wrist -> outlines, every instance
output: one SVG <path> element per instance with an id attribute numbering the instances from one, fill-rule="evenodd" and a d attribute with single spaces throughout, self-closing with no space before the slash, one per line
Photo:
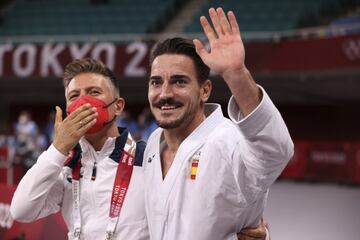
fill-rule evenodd
<path id="1" fill-rule="evenodd" d="M 222 77 L 225 81 L 225 82 L 229 83 L 233 81 L 237 81 L 238 82 L 240 80 L 248 80 L 249 78 L 249 71 L 244 65 L 243 67 L 234 69 L 230 69 L 226 70 L 222 73 Z"/>
<path id="2" fill-rule="evenodd" d="M 62 144 L 58 142 L 55 140 L 54 139 L 53 145 L 56 149 L 58 151 L 64 155 L 67 156 L 71 150 L 72 149 L 70 149 Z"/>

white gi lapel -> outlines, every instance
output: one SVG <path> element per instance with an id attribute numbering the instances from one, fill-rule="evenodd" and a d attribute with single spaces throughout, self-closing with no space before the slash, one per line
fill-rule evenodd
<path id="1" fill-rule="evenodd" d="M 187 167 L 188 162 L 197 151 L 201 148 L 205 141 L 208 135 L 209 135 L 214 131 L 216 127 L 221 121 L 225 120 L 222 113 L 221 108 L 219 104 L 206 104 L 205 108 L 206 120 L 199 125 L 181 144 L 175 156 L 175 158 L 167 174 L 162 183 L 161 191 L 162 195 L 167 197 L 166 198 L 164 203 L 165 205 L 167 201 L 175 183 L 178 179 L 178 176 L 182 169 Z M 159 158 L 158 162 L 160 171 L 161 171 L 161 164 Z"/>
<path id="2" fill-rule="evenodd" d="M 183 182 L 185 177 L 190 178 L 190 173 L 188 167 L 193 156 L 196 153 L 201 149 L 208 135 L 215 131 L 217 125 L 221 122 L 225 120 L 219 104 L 207 104 L 205 110 L 206 120 L 195 129 L 195 131 L 184 140 L 177 151 L 175 158 L 164 180 L 162 178 L 162 174 L 160 156 L 160 145 L 163 129 L 157 129 L 152 135 L 148 142 L 145 161 L 146 161 L 146 179 L 147 183 L 146 192 L 146 206 L 149 219 L 150 217 L 149 228 L 154 239 L 167 239 L 167 223 L 171 211 L 179 208 L 171 205 L 182 199 L 181 192 L 183 192 L 182 187 L 185 183 Z"/>

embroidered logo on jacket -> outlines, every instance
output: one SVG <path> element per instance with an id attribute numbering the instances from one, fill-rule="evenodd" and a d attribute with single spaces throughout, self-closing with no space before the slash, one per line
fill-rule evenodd
<path id="1" fill-rule="evenodd" d="M 150 163 L 152 162 L 155 156 L 155 154 L 153 155 L 152 156 L 148 158 L 147 162 Z"/>

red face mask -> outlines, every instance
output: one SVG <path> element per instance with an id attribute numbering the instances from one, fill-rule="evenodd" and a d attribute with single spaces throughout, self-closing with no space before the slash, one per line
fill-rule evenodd
<path id="1" fill-rule="evenodd" d="M 97 109 L 98 114 L 95 125 L 88 130 L 86 134 L 90 134 L 98 132 L 103 129 L 104 126 L 110 123 L 115 120 L 116 116 L 114 116 L 109 122 L 109 114 L 107 108 L 114 103 L 117 99 L 116 97 L 111 103 L 107 104 L 101 100 L 88 95 L 84 95 L 84 96 L 79 97 L 73 102 L 72 102 L 68 108 L 68 114 L 72 113 L 73 112 L 78 108 L 83 105 L 87 103 L 91 104 L 91 105 Z"/>

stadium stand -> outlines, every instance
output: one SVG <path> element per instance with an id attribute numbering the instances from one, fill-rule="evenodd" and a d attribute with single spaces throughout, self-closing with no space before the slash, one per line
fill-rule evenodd
<path id="1" fill-rule="evenodd" d="M 360 11 L 353 14 L 353 15 L 337 19 L 331 22 L 330 27 L 330 28 L 337 27 L 341 27 L 345 29 L 346 29 L 346 33 L 350 34 L 355 33 L 359 33 L 360 31 L 360 27 L 354 28 L 350 26 L 360 26 Z"/>
<path id="2" fill-rule="evenodd" d="M 165 1 L 157 0 L 133 0 L 111 1 L 101 1 L 79 0 L 75 1 L 67 0 L 56 0 L 52 1 L 40 0 L 18 0 L 12 2 L 3 12 L 3 23 L 0 27 L 0 35 L 6 36 L 31 35 L 93 34 L 143 33 L 155 32 L 165 24 L 167 20 L 174 12 L 180 1 L 176 0 L 169 0 Z"/>
<path id="3" fill-rule="evenodd" d="M 251 0 L 231 0 L 227 1 L 215 0 L 210 0 L 200 8 L 199 12 L 195 16 L 193 21 L 185 27 L 184 32 L 198 32 L 201 30 L 199 24 L 196 23 L 201 15 L 206 15 L 207 10 L 210 7 L 222 6 L 226 9 L 232 9 L 238 17 L 238 20 L 241 24 L 242 31 L 252 32 L 261 31 L 281 31 L 304 27 L 314 26 L 324 24 L 324 19 L 333 19 L 353 8 L 356 4 L 359 5 L 359 0 L 347 0 L 343 1 L 337 0 L 307 0 L 301 1 L 291 0 L 287 1 L 277 0 L 273 0 L 269 1 L 265 0 L 259 0 L 255 1 Z"/>
<path id="4" fill-rule="evenodd" d="M 105 34 L 140 34 L 161 32 L 171 20 L 175 19 L 178 13 L 186 3 L 192 1 L 168 0 L 164 1 L 158 0 L 124 0 L 120 1 L 110 0 L 79 0 L 75 1 L 67 0 L 56 0 L 52 1 L 40 0 L 18 0 L 16 1 L 5 1 L 2 5 L 7 5 L 0 10 L 0 36 L 58 35 Z M 225 10 L 232 9 L 238 16 L 242 31 L 251 32 L 260 32 L 283 31 L 306 27 L 329 24 L 337 18 L 343 16 L 360 4 L 360 0 L 306 0 L 302 1 L 260 0 L 255 1 L 249 0 L 230 0 L 226 1 L 210 0 L 197 6 L 198 10 L 189 24 L 185 25 L 182 30 L 186 33 L 202 32 L 198 23 L 199 16 L 204 15 L 209 7 L 223 6 Z"/>

